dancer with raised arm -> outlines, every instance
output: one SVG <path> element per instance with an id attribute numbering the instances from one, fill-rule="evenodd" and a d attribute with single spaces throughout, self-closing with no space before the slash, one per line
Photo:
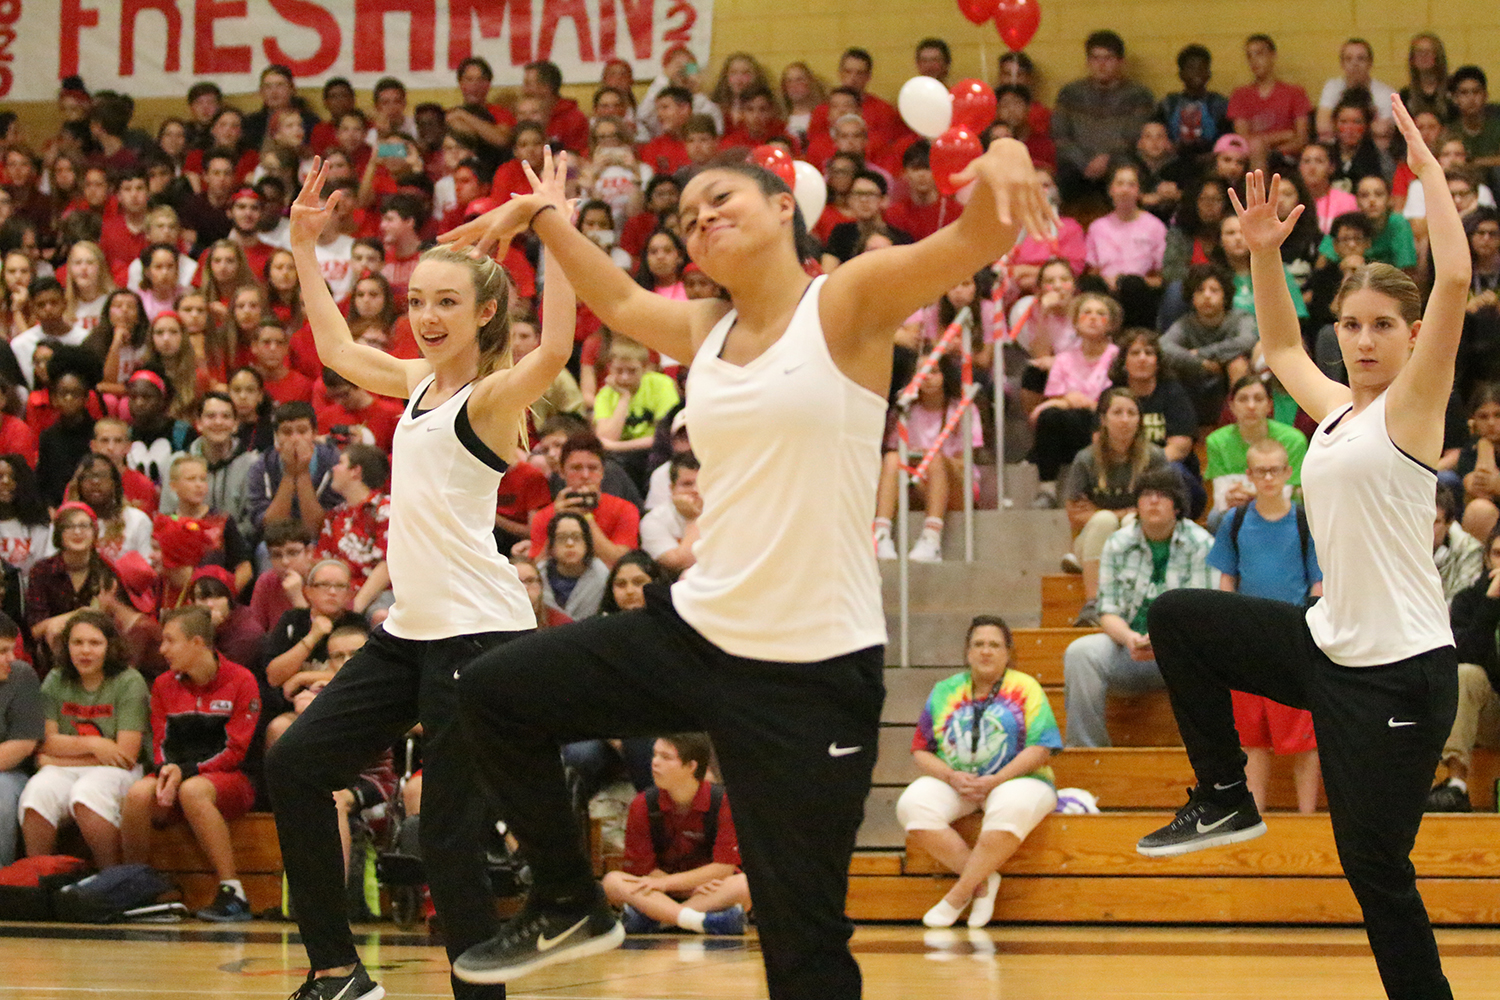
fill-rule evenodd
<path id="1" fill-rule="evenodd" d="M 1052 219 L 1024 146 L 1003 138 L 956 178 L 977 183 L 958 221 L 916 244 L 861 255 L 829 277 L 809 278 L 797 249 L 804 227 L 791 192 L 775 174 L 741 162 L 710 166 L 684 189 L 679 212 L 691 258 L 732 300 L 674 301 L 642 290 L 558 212 L 555 198 L 523 196 L 448 235 L 480 251 L 530 225 L 604 325 L 674 358 L 692 358 L 685 415 L 699 460 L 703 506 L 695 563 L 671 589 L 648 589 L 647 607 L 540 633 L 480 657 L 459 683 L 465 718 L 480 753 L 474 762 L 531 865 L 535 885 L 523 910 L 498 934 L 454 963 L 457 976 L 476 982 L 504 982 L 541 966 L 613 948 L 624 936 L 591 871 L 567 797 L 558 751 L 559 741 L 707 730 L 715 741 L 753 898 L 771 997 L 846 1000 L 860 995 L 861 974 L 847 947 L 852 928 L 844 913 L 848 866 L 876 758 L 886 638 L 879 575 L 867 528 L 875 502 L 895 330 L 910 313 L 1007 251 L 1022 225 L 1043 232 Z M 690 926 L 703 917 L 686 907 L 678 922 Z"/>
<path id="2" fill-rule="evenodd" d="M 471 754 L 458 721 L 459 674 L 476 655 L 536 629 L 537 622 L 526 588 L 495 544 L 492 531 L 498 483 L 522 440 L 526 407 L 547 390 L 569 356 L 573 338 L 575 299 L 561 267 L 549 267 L 541 345 L 511 366 L 508 277 L 495 261 L 441 247 L 424 252 L 412 275 L 406 306 L 422 359 L 403 361 L 354 340 L 319 271 L 314 246 L 344 192 L 319 203 L 328 167 L 317 163 L 292 207 L 290 237 L 319 357 L 345 379 L 373 393 L 410 400 L 394 434 L 387 559 L 396 600 L 387 619 L 268 753 L 267 772 L 291 899 L 312 970 L 295 1000 L 376 1000 L 385 994 L 358 962 L 345 908 L 344 873 L 333 795 L 419 721 L 424 731 L 424 781 L 421 836 L 428 883 L 452 959 L 499 928 L 485 866 L 487 812 L 470 779 Z M 532 183 L 565 216 L 566 156 L 561 156 Z M 455 997 L 504 997 L 503 988 L 454 981 Z"/>
<path id="3" fill-rule="evenodd" d="M 1408 165 L 1428 190 L 1434 285 L 1424 315 L 1417 286 L 1398 269 L 1377 262 L 1348 275 L 1339 292 L 1336 330 L 1350 385 L 1330 381 L 1305 353 L 1279 252 L 1303 207 L 1281 220 L 1261 171 L 1251 176 L 1244 205 L 1234 200 L 1252 256 L 1252 279 L 1264 353 L 1273 373 L 1318 425 L 1301 468 L 1307 516 L 1324 576 L 1324 597 L 1310 609 L 1224 592 L 1185 589 L 1164 595 L 1151 607 L 1147 626 L 1198 784 L 1171 824 L 1139 840 L 1140 854 L 1175 855 L 1256 837 L 1266 830 L 1245 783 L 1243 752 L 1234 726 L 1230 690 L 1241 690 L 1312 712 L 1338 857 L 1364 915 L 1367 933 L 1387 995 L 1404 1000 L 1452 997 L 1409 857 L 1421 821 L 1423 805 L 1457 706 L 1456 654 L 1440 580 L 1431 557 L 1432 496 L 1470 275 L 1466 237 L 1438 164 L 1398 97 L 1392 109 L 1408 146 Z"/>

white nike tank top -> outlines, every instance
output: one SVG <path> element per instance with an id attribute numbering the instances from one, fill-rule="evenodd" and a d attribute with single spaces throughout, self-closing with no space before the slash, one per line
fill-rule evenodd
<path id="1" fill-rule="evenodd" d="M 812 281 L 781 338 L 745 367 L 729 363 L 719 356 L 737 314 L 732 310 L 713 328 L 691 363 L 685 416 L 701 469 L 697 483 L 704 502 L 694 564 L 673 587 L 674 604 L 682 618 L 713 643 L 734 656 L 788 662 L 813 662 L 886 643 L 880 579 L 869 532 L 881 462 L 880 446 L 885 424 L 886 400 L 856 383 L 838 369 L 829 351 L 819 317 L 819 299 L 824 277 Z"/>
<path id="2" fill-rule="evenodd" d="M 384 625 L 387 632 L 402 639 L 433 640 L 481 632 L 530 630 L 537 624 L 526 589 L 507 559 L 499 553 L 492 531 L 498 485 L 506 465 L 474 435 L 465 409 L 472 383 L 426 413 L 417 410 L 434 377 L 430 376 L 418 384 L 394 433 L 387 557 L 395 602 Z"/>
<path id="3" fill-rule="evenodd" d="M 1306 615 L 1315 644 L 1336 664 L 1353 667 L 1382 665 L 1454 644 L 1446 601 L 1431 552 L 1436 480 L 1435 472 L 1401 451 L 1390 439 L 1385 418 L 1388 394 L 1383 393 L 1356 416 L 1351 405 L 1341 406 L 1321 423 L 1311 441 L 1302 468 L 1306 513 L 1324 577 L 1324 596 Z"/>

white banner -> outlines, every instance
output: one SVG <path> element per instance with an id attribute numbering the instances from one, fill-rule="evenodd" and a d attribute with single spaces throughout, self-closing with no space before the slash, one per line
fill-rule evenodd
<path id="1" fill-rule="evenodd" d="M 60 78 L 79 73 L 90 90 L 112 89 L 138 96 L 183 96 L 194 81 L 209 79 L 229 93 L 256 91 L 260 71 L 274 62 L 290 66 L 300 87 L 341 75 L 363 90 L 389 74 L 414 89 L 456 87 L 455 69 L 470 54 L 486 58 L 495 70 L 497 86 L 519 84 L 525 63 L 548 58 L 559 65 L 566 83 L 599 81 L 604 63 L 618 57 L 631 63 L 638 79 L 656 76 L 665 50 L 687 44 L 702 65 L 708 64 L 714 0 L 0 0 L 0 101 L 54 100 Z"/>

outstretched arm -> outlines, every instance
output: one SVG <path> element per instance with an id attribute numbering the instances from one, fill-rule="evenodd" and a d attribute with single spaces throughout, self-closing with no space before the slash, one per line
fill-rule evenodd
<path id="1" fill-rule="evenodd" d="M 512 198 L 501 206 L 440 236 L 439 241 L 483 253 L 529 229 L 539 236 L 579 296 L 609 329 L 626 335 L 667 356 L 690 359 L 694 352 L 694 329 L 704 335 L 727 307 L 713 299 L 684 304 L 653 293 L 639 286 L 596 245 L 572 226 L 563 212 L 550 210 L 547 198 L 535 193 Z"/>
<path id="2" fill-rule="evenodd" d="M 542 328 L 539 345 L 511 368 L 495 372 L 483 379 L 474 389 L 469 410 L 472 425 L 482 441 L 500 454 L 507 456 L 514 442 L 511 438 L 525 408 L 546 392 L 570 356 L 576 320 L 576 297 L 565 273 L 550 250 L 546 251 Z M 546 153 L 542 174 L 539 179 L 528 163 L 522 165 L 536 195 L 548 200 L 549 214 L 571 215 L 571 207 L 565 196 L 567 153 L 562 153 L 554 163 L 549 149 Z"/>
<path id="3" fill-rule="evenodd" d="M 1000 139 L 952 180 L 957 183 L 975 182 L 971 197 L 957 221 L 916 243 L 858 256 L 845 263 L 829 279 L 823 293 L 825 334 L 832 346 L 840 338 L 861 338 L 889 347 L 891 331 L 916 309 L 932 302 L 955 285 L 1004 255 L 1015 243 L 1022 226 L 1033 232 L 1050 232 L 1056 220 L 1037 179 L 1028 149 L 1015 139 Z"/>
<path id="4" fill-rule="evenodd" d="M 1306 206 L 1297 205 L 1284 221 L 1278 218 L 1275 200 L 1269 197 L 1264 171 L 1256 171 L 1246 177 L 1246 198 L 1243 204 L 1234 190 L 1229 192 L 1251 254 L 1251 271 L 1256 314 L 1264 357 L 1273 372 L 1303 410 L 1319 423 L 1334 408 L 1350 402 L 1350 390 L 1324 375 L 1306 352 L 1302 342 L 1298 317 L 1285 278 L 1280 249 Z M 1270 190 L 1275 190 L 1280 175 L 1271 178 Z"/>
<path id="5" fill-rule="evenodd" d="M 1426 145 L 1399 96 L 1392 98 L 1393 113 L 1407 143 L 1409 168 L 1422 182 L 1427 200 L 1427 219 L 1434 284 L 1410 359 L 1391 386 L 1387 416 L 1388 433 L 1395 445 L 1431 467 L 1436 465 L 1442 453 L 1443 420 L 1454 377 L 1455 362 L 1472 274 L 1472 264 L 1467 236 L 1443 175 L 1443 169 Z"/>
<path id="6" fill-rule="evenodd" d="M 347 324 L 323 278 L 316 258 L 315 245 L 343 191 L 335 191 L 326 203 L 320 204 L 320 194 L 326 179 L 327 166 L 315 157 L 313 168 L 291 208 L 289 237 L 308 321 L 313 333 L 320 360 L 345 378 L 371 392 L 396 398 L 405 398 L 413 387 L 432 370 L 425 361 L 406 361 L 395 358 L 381 350 L 355 342 Z"/>

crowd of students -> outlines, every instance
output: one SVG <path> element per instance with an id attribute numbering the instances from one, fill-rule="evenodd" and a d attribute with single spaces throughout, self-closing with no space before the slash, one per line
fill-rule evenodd
<path id="1" fill-rule="evenodd" d="M 728 55 L 712 84 L 680 45 L 643 91 L 623 61 L 609 63 L 586 108 L 563 96 L 561 72 L 545 60 L 527 65 L 519 92 L 506 101 L 483 57 L 461 64 L 453 104 L 409 103 L 400 80 L 381 79 L 364 109 L 347 80 L 327 80 L 317 109 L 282 65 L 262 71 L 258 109 L 241 111 L 205 80 L 151 133 L 139 128 L 130 96 L 63 81 L 52 134 L 28 136 L 13 113 L 0 111 L 4 190 L 0 213 L 0 519 L 0 605 L 14 624 L 15 656 L 32 664 L 0 674 L 0 864 L 13 858 L 18 829 L 28 852 L 51 850 L 59 825 L 75 822 L 100 865 L 147 856 L 150 828 L 180 813 L 214 862 L 224 888 L 204 916 L 236 920 L 248 913 L 223 824 L 256 803 L 258 758 L 391 606 L 385 543 L 392 438 L 403 408 L 322 366 L 307 322 L 286 220 L 290 200 L 320 156 L 338 206 L 317 244 L 317 264 L 358 341 L 407 359 L 419 355 L 404 303 L 419 253 L 437 235 L 522 193 L 548 148 L 570 152 L 578 228 L 647 290 L 678 301 L 723 295 L 687 257 L 676 202 L 696 169 L 770 143 L 822 170 L 829 199 L 797 249 L 810 273 L 832 272 L 860 254 L 926 237 L 959 216 L 958 202 L 939 194 L 929 148 L 869 86 L 874 62 L 863 48 L 844 51 L 828 80 L 800 61 L 774 76 L 750 53 Z M 1317 567 L 1290 498 L 1312 426 L 1268 372 L 1259 348 L 1247 246 L 1229 201 L 1253 168 L 1280 169 L 1279 207 L 1307 209 L 1281 252 L 1308 351 L 1335 378 L 1343 375 L 1332 326 L 1342 276 L 1372 260 L 1430 279 L 1423 190 L 1404 163 L 1368 42 L 1350 38 L 1317 98 L 1277 74 L 1275 40 L 1256 33 L 1243 46 L 1250 81 L 1227 97 L 1211 90 L 1212 53 L 1188 44 L 1176 59 L 1183 88 L 1159 99 L 1124 76 L 1124 40 L 1105 30 L 1085 39 L 1086 76 L 1062 86 L 1052 109 L 1036 100 L 1039 68 L 1022 52 L 1000 58 L 997 117 L 982 136 L 1023 141 L 1061 218 L 893 329 L 898 388 L 960 310 L 969 309 L 981 404 L 998 392 L 1029 430 L 1041 506 L 1064 506 L 1078 537 L 1064 563 L 1082 573 L 1089 602 L 1081 621 L 1106 630 L 1069 652 L 1069 744 L 1104 743 L 1103 691 L 1160 684 L 1141 633 L 1150 601 L 1166 587 L 1210 585 L 1209 566 L 1247 590 L 1299 601 L 1316 591 Z M 539 627 L 641 606 L 643 584 L 671 580 L 691 566 L 702 504 L 682 399 L 686 367 L 610 330 L 585 306 L 576 318 L 573 361 L 537 404 L 496 496 L 495 537 L 530 587 Z M 1479 66 L 1449 69 L 1440 38 L 1414 37 L 1402 96 L 1440 162 L 1470 238 L 1474 274 L 1443 467 L 1451 493 L 1435 553 L 1485 552 L 1485 565 L 1452 555 L 1455 626 L 1476 634 L 1466 696 L 1473 718 L 1493 719 L 1497 598 L 1488 554 L 1500 514 L 1500 217 L 1495 208 L 1500 122 Z M 910 558 L 940 560 L 945 512 L 962 505 L 961 438 L 951 434 L 916 492 L 927 518 Z M 640 918 L 703 929 L 701 915 L 649 892 L 701 893 L 702 881 L 655 879 L 636 827 L 629 878 L 612 887 Z M 534 238 L 507 250 L 514 354 L 537 349 L 546 269 Z M 622 767 L 641 790 L 651 786 L 651 741 L 589 742 L 564 751 L 587 791 Z M 929 448 L 961 403 L 956 356 L 922 381 L 908 428 L 914 450 Z M 678 809 L 703 812 L 704 749 L 678 736 L 654 752 Z M 1247 703 L 1244 727 L 1301 759 L 1298 802 L 1315 795 L 1316 758 L 1291 721 Z M 892 559 L 898 463 L 887 457 L 872 531 L 878 556 Z M 949 47 L 933 37 L 915 46 L 916 72 L 948 81 Z M 1299 558 L 1265 569 L 1238 540 L 1274 536 Z M 1447 788 L 1461 792 L 1477 721 L 1454 737 Z M 972 445 L 1002 434 L 980 404 Z M 749 900 L 716 884 L 706 895 L 728 910 Z M 703 863 L 721 878 L 730 848 Z M 1206 510 L 1217 541 L 1192 523 Z"/>

